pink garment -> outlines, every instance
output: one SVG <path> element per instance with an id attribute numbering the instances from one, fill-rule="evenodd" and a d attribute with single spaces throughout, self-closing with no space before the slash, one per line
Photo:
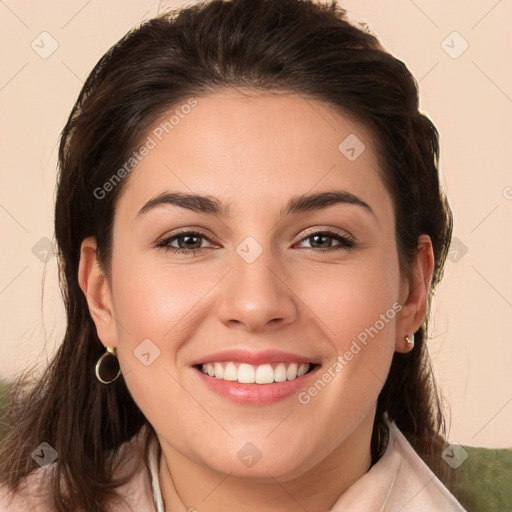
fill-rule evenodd
<path id="1" fill-rule="evenodd" d="M 434 474 L 418 455 L 393 421 L 389 426 L 389 441 L 386 451 L 379 461 L 364 475 L 351 485 L 342 495 L 329 512 L 429 512 L 433 511 L 452 512 L 467 512 Z"/>
<path id="2" fill-rule="evenodd" d="M 387 449 L 381 458 L 369 471 L 350 486 L 340 497 L 329 512 L 467 512 L 463 508 L 417 454 L 394 423 L 389 423 L 390 436 Z M 111 512 L 164 512 L 158 480 L 158 462 L 157 458 L 158 444 L 156 440 L 151 446 L 149 457 L 149 467 L 143 462 L 141 445 L 137 442 L 141 436 L 137 436 L 119 450 L 119 456 L 126 456 L 125 470 L 136 468 L 136 472 L 128 484 L 120 488 L 121 494 L 126 497 L 126 503 L 114 507 Z M 44 488 L 45 479 L 51 474 L 54 464 L 38 470 L 27 479 L 27 486 L 13 498 L 7 494 L 4 488 L 0 488 L 0 512 L 53 512 Z M 187 512 L 188 508 L 184 507 L 182 512 Z"/>

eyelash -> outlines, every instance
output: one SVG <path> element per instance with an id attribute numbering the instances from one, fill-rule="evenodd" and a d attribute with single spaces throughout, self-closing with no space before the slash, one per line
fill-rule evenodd
<path id="1" fill-rule="evenodd" d="M 201 233 L 192 231 L 184 231 L 154 243 L 153 246 L 157 248 L 161 248 L 168 252 L 183 254 L 192 256 L 206 248 L 192 249 L 184 249 L 170 246 L 169 243 L 179 238 L 190 235 L 202 238 L 212 243 L 213 243 L 210 239 Z M 302 242 L 316 235 L 323 235 L 341 242 L 340 245 L 324 249 L 311 248 L 305 247 L 304 249 L 315 252 L 329 252 L 339 250 L 345 250 L 350 251 L 357 245 L 351 238 L 332 231 L 325 230 L 311 233 L 299 241 Z"/>

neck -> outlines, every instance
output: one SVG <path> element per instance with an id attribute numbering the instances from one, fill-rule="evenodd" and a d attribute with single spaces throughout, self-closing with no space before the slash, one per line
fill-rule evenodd
<path id="1" fill-rule="evenodd" d="M 251 512 L 257 510 L 264 510 L 268 512 L 289 512 L 302 509 L 311 512 L 323 512 L 330 509 L 339 498 L 353 483 L 367 472 L 371 464 L 370 446 L 375 410 L 367 416 L 344 441 L 334 448 L 328 456 L 300 476 L 290 479 L 280 479 L 269 474 L 268 478 L 257 479 L 219 473 L 211 468 L 192 461 L 178 452 L 169 445 L 161 442 L 162 452 L 159 470 L 160 484 L 163 498 L 167 511 L 199 512 L 212 512 L 220 510 L 236 510 L 242 512 Z"/>

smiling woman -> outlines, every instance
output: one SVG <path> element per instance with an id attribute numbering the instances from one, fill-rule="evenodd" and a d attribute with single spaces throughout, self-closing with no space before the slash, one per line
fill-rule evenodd
<path id="1" fill-rule="evenodd" d="M 39 384 L 24 394 L 21 380 L 15 390 L 8 435 L 2 451 L 0 510 L 88 511 L 287 511 L 464 510 L 442 483 L 449 478 L 443 459 L 445 428 L 426 347 L 428 313 L 433 290 L 441 277 L 452 231 L 452 217 L 438 180 L 438 131 L 419 110 L 416 83 L 404 64 L 385 52 L 373 35 L 348 23 L 342 8 L 300 0 L 235 0 L 208 2 L 149 20 L 120 40 L 98 63 L 85 83 L 61 136 L 55 222 L 68 324 L 63 344 Z"/>

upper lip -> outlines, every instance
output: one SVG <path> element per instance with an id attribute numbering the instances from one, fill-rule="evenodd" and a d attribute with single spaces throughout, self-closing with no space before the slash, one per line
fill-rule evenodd
<path id="1" fill-rule="evenodd" d="M 258 365 L 269 363 L 287 362 L 300 364 L 305 363 L 314 363 L 313 359 L 290 352 L 279 351 L 274 349 L 255 352 L 245 349 L 228 349 L 210 354 L 192 362 L 193 366 L 201 364 L 219 362 L 237 362 Z"/>

